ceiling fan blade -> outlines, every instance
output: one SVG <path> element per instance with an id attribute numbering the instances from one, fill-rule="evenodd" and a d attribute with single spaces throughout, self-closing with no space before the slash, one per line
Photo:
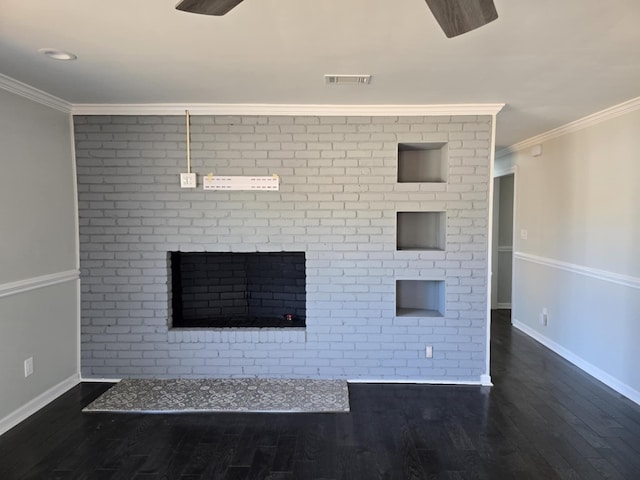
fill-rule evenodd
<path id="1" fill-rule="evenodd" d="M 451 38 L 465 33 L 480 27 L 498 18 L 498 14 L 495 7 L 493 0 L 425 0 L 434 16 L 447 37 Z"/>
<path id="2" fill-rule="evenodd" d="M 244 0 L 183 0 L 174 7 L 179 10 L 191 13 L 210 15 L 220 16 L 224 15 Z"/>

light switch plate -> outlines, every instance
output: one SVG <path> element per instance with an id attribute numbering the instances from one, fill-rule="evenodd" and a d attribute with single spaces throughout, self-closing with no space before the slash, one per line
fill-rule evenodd
<path id="1" fill-rule="evenodd" d="M 181 173 L 180 176 L 180 184 L 181 188 L 196 188 L 196 174 L 194 173 Z"/>

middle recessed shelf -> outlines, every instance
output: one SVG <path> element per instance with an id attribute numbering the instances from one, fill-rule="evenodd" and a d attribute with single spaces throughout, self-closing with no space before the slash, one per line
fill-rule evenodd
<path id="1" fill-rule="evenodd" d="M 446 212 L 440 211 L 430 211 L 426 212 L 397 212 L 397 250 L 409 250 L 444 251 L 446 243 Z"/>

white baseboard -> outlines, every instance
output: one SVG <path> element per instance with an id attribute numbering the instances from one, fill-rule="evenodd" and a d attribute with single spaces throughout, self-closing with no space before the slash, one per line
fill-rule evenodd
<path id="1" fill-rule="evenodd" d="M 491 381 L 491 376 L 487 374 L 483 375 L 481 375 L 480 382 L 481 385 L 486 386 L 493 386 L 492 379 Z"/>
<path id="2" fill-rule="evenodd" d="M 23 421 L 72 388 L 80 383 L 79 375 L 75 374 L 52 387 L 10 414 L 0 420 L 0 436 Z"/>
<path id="3" fill-rule="evenodd" d="M 347 383 L 360 384 L 408 384 L 453 386 L 459 385 L 460 386 L 493 386 L 490 376 L 486 375 L 482 375 L 480 381 L 458 381 L 436 380 L 412 379 L 393 380 L 385 379 L 347 379 Z"/>
<path id="4" fill-rule="evenodd" d="M 587 361 L 578 356 L 569 350 L 516 319 L 512 319 L 513 326 L 559 355 L 614 390 L 628 398 L 635 403 L 640 405 L 640 393 L 636 390 Z"/>
<path id="5" fill-rule="evenodd" d="M 123 379 L 117 378 L 94 378 L 90 377 L 90 378 L 81 377 L 80 382 L 87 383 L 117 383 L 121 381 Z"/>

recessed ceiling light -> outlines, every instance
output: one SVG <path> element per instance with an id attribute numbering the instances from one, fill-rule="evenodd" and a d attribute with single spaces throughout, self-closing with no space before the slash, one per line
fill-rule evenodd
<path id="1" fill-rule="evenodd" d="M 77 59 L 76 55 L 69 52 L 64 51 L 52 48 L 43 48 L 39 50 L 39 52 L 52 59 L 64 61 L 69 61 Z"/>

